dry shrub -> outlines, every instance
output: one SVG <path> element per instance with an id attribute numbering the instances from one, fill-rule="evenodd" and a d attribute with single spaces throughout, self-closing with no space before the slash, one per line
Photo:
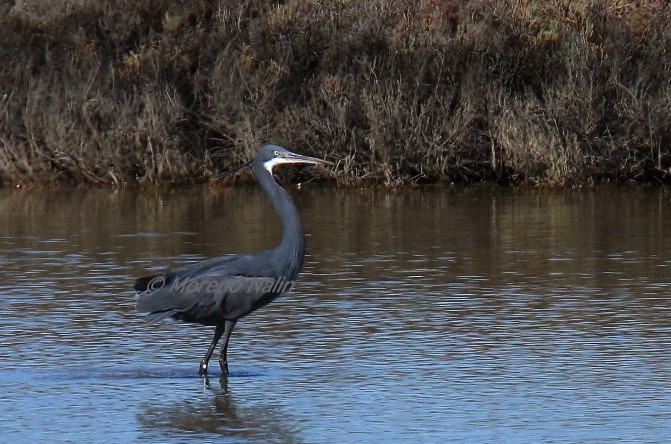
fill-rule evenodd
<path id="1" fill-rule="evenodd" d="M 665 2 L 529 0 L 515 2 L 435 0 L 353 2 L 343 1 L 234 2 L 227 0 L 174 1 L 84 0 L 60 3 L 35 0 L 0 6 L 0 57 L 13 62 L 0 65 L 0 178 L 4 183 L 61 181 L 96 184 L 187 182 L 208 180 L 216 170 L 227 169 L 251 157 L 260 144 L 270 141 L 337 161 L 338 183 L 381 183 L 392 186 L 413 182 L 525 181 L 558 184 L 627 179 L 665 181 L 669 179 L 671 126 L 671 64 L 666 54 L 671 42 L 671 12 Z"/>

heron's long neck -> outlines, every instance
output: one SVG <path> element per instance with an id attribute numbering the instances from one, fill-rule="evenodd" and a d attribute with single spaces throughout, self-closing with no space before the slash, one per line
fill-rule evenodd
<path id="1" fill-rule="evenodd" d="M 276 182 L 271 173 L 264 168 L 255 166 L 254 171 L 259 183 L 271 201 L 281 221 L 282 227 L 282 240 L 280 246 L 276 249 L 281 267 L 286 274 L 286 278 L 291 280 L 295 278 L 302 266 L 305 254 L 305 241 L 298 213 L 289 194 Z"/>

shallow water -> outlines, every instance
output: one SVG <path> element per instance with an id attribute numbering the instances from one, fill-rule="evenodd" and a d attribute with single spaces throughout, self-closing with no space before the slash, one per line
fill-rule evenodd
<path id="1" fill-rule="evenodd" d="M 0 190 L 0 311 L 0 442 L 16 442 L 191 442 L 212 439 L 221 442 L 607 442 L 664 442 L 671 434 L 671 304 L 670 296 L 671 194 L 659 190 L 605 189 L 577 192 L 494 190 L 337 191 L 305 187 L 292 190 L 307 232 L 308 258 L 293 292 L 238 323 L 229 347 L 230 378 L 220 378 L 215 359 L 209 380 L 198 377 L 196 369 L 213 333 L 210 328 L 169 322 L 148 326 L 134 310 L 133 279 L 152 271 L 225 253 L 253 251 L 273 246 L 280 237 L 270 205 L 254 187 L 215 191 L 196 189 L 154 194 L 97 190 L 43 191 Z"/>

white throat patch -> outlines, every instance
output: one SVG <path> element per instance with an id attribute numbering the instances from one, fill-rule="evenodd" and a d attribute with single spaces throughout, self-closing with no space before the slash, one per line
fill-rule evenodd
<path id="1" fill-rule="evenodd" d="M 277 157 L 265 162 L 264 163 L 263 165 L 266 170 L 272 174 L 273 168 L 277 166 L 278 165 L 285 164 L 300 163 L 304 163 L 306 162 L 296 161 L 290 159 L 279 157 Z"/>
<path id="2" fill-rule="evenodd" d="M 264 163 L 263 165 L 266 170 L 272 174 L 272 171 L 274 167 L 283 163 L 285 163 L 282 158 L 274 158 L 270 160 L 265 162 Z"/>

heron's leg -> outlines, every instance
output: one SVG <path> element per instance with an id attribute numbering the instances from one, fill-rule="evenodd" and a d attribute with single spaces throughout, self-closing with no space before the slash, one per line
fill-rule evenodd
<path id="1" fill-rule="evenodd" d="M 211 343 L 205 355 L 200 364 L 199 373 L 204 376 L 207 372 L 207 369 L 209 361 L 219 340 L 224 332 L 224 326 L 218 324 L 215 329 L 214 335 Z"/>
<path id="2" fill-rule="evenodd" d="M 228 345 L 230 336 L 236 324 L 236 320 L 226 320 L 224 327 L 224 342 L 221 351 L 219 361 L 220 366 L 224 375 L 228 375 L 227 352 Z"/>

